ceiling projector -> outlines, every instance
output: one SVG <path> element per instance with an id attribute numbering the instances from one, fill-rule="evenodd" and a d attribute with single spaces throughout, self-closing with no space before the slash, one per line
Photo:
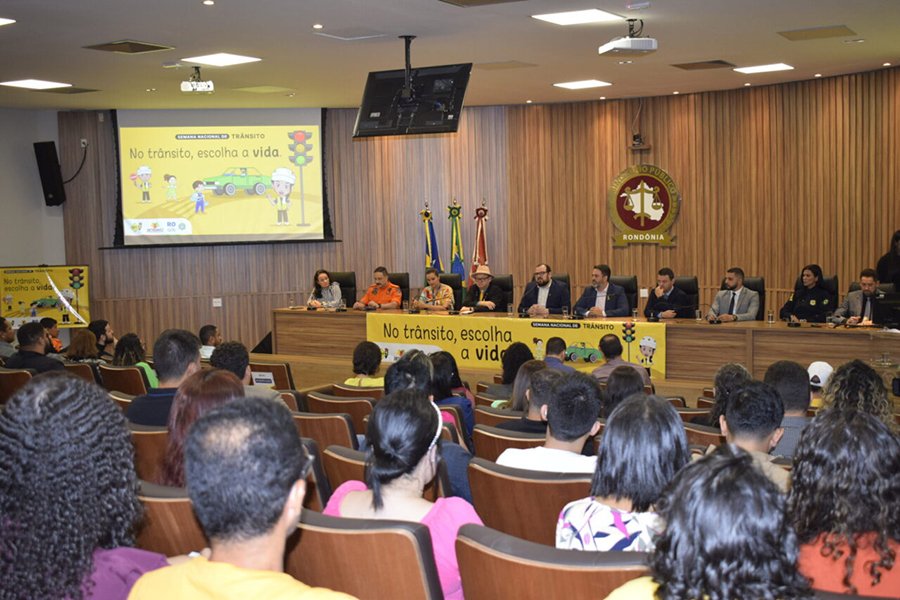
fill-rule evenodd
<path id="1" fill-rule="evenodd" d="M 629 31 L 626 37 L 616 38 L 598 48 L 599 55 L 638 57 L 657 51 L 658 43 L 656 39 L 647 37 L 639 37 L 643 30 L 643 20 L 640 21 L 640 29 L 636 32 L 634 26 L 636 19 L 628 19 Z"/>
<path id="2" fill-rule="evenodd" d="M 186 93 L 203 93 L 210 94 L 214 93 L 214 85 L 212 81 L 204 81 L 201 76 L 200 67 L 195 66 L 192 74 L 190 75 L 189 80 L 181 83 L 180 88 L 181 92 Z"/>

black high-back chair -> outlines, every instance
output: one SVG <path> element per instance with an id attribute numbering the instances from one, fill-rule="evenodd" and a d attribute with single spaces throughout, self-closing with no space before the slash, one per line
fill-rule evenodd
<path id="1" fill-rule="evenodd" d="M 879 283 L 877 289 L 884 293 L 895 293 L 896 291 L 895 287 L 893 283 Z M 854 281 L 850 285 L 848 293 L 851 293 L 855 291 L 859 291 L 861 288 L 859 282 Z"/>
<path id="2" fill-rule="evenodd" d="M 463 300 L 463 286 L 462 275 L 455 273 L 444 273 L 439 276 L 441 283 L 450 286 L 453 291 L 454 303 L 454 310 L 460 310 Z"/>
<path id="3" fill-rule="evenodd" d="M 569 291 L 570 301 L 571 302 L 577 301 L 572 299 L 571 298 L 571 290 L 570 277 L 568 273 L 552 273 L 550 279 L 563 282 L 567 287 Z"/>
<path id="4" fill-rule="evenodd" d="M 409 272 L 403 273 L 388 273 L 388 277 L 390 282 L 400 287 L 402 296 L 401 301 L 409 301 L 410 293 L 410 287 Z"/>
<path id="5" fill-rule="evenodd" d="M 676 276 L 674 279 L 674 286 L 684 292 L 687 296 L 686 303 L 688 307 L 692 307 L 691 314 L 693 315 L 693 308 L 696 308 L 699 304 L 699 289 L 698 278 L 695 276 Z"/>
<path id="6" fill-rule="evenodd" d="M 629 303 L 629 307 L 633 310 L 638 308 L 638 282 L 637 277 L 632 275 L 632 276 L 609 276 L 609 282 L 616 285 L 621 286 L 624 290 Z"/>
<path id="7" fill-rule="evenodd" d="M 759 309 L 755 320 L 762 321 L 765 319 L 766 311 L 766 299 L 765 282 L 764 277 L 745 277 L 743 281 L 743 286 L 758 293 L 759 297 Z M 726 290 L 726 283 L 724 277 L 719 290 Z"/>
<path id="8" fill-rule="evenodd" d="M 837 275 L 823 275 L 821 279 L 822 286 L 836 299 L 839 297 L 839 281 Z M 802 277 L 799 275 L 795 283 L 794 290 L 800 290 L 803 286 L 802 281 Z"/>
<path id="9" fill-rule="evenodd" d="M 493 279 L 493 283 L 499 286 L 504 293 L 504 297 L 503 306 L 507 306 L 513 302 L 513 276 L 511 275 L 495 276 Z"/>
<path id="10" fill-rule="evenodd" d="M 356 272 L 330 272 L 331 280 L 338 283 L 340 287 L 342 296 L 348 308 L 352 306 L 358 299 L 357 294 Z"/>

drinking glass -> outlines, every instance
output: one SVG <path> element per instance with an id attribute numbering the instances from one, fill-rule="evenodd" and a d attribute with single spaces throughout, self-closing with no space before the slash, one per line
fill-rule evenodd
<path id="1" fill-rule="evenodd" d="M 767 324 L 772 325 L 775 323 L 775 318 L 774 311 L 772 310 L 768 310 L 767 313 Z"/>
<path id="2" fill-rule="evenodd" d="M 402 303 L 402 310 L 405 314 L 409 312 L 409 301 L 405 299 Z"/>
<path id="3" fill-rule="evenodd" d="M 696 308 L 695 313 L 695 319 L 697 323 L 702 322 L 702 310 Z"/>
<path id="4" fill-rule="evenodd" d="M 515 313 L 514 306 L 511 302 L 507 307 L 508 317 L 512 318 L 516 316 Z"/>
<path id="5" fill-rule="evenodd" d="M 638 309 L 633 309 L 632 312 L 632 319 L 633 321 L 637 321 L 639 317 L 639 313 Z"/>
<path id="6" fill-rule="evenodd" d="M 342 298 L 340 301 L 340 309 L 342 310 L 346 310 L 346 300 Z"/>
<path id="7" fill-rule="evenodd" d="M 568 306 L 564 306 L 563 308 L 562 306 L 562 318 L 565 319 L 569 319 L 569 308 Z"/>

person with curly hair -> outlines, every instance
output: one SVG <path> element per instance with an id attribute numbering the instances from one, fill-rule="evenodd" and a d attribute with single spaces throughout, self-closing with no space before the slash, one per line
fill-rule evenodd
<path id="1" fill-rule="evenodd" d="M 184 463 L 184 447 L 191 425 L 205 413 L 235 398 L 244 397 L 244 387 L 233 373 L 216 369 L 206 369 L 195 373 L 186 379 L 176 392 L 169 416 L 166 450 L 159 474 L 156 482 L 163 485 L 183 488 L 185 484 Z"/>
<path id="2" fill-rule="evenodd" d="M 829 379 L 823 394 L 822 410 L 834 407 L 845 409 L 853 409 L 870 414 L 881 420 L 894 435 L 898 434 L 898 426 L 893 414 L 893 403 L 879 374 L 870 366 L 861 360 L 857 359 L 842 365 L 835 370 Z"/>
<path id="3" fill-rule="evenodd" d="M 129 333 L 122 336 L 116 343 L 113 358 L 113 365 L 118 366 L 136 366 L 143 369 L 147 377 L 150 387 L 158 387 L 159 381 L 156 373 L 146 361 L 146 351 L 144 342 L 135 333 Z"/>
<path id="4" fill-rule="evenodd" d="M 900 547 L 900 440 L 876 416 L 852 409 L 832 408 L 817 416 L 802 434 L 794 459 L 792 488 L 788 500 L 788 513 L 801 543 L 799 566 L 801 572 L 810 579 L 813 589 L 878 597 L 897 597 L 900 593 L 900 565 L 896 562 Z"/>
<path id="5" fill-rule="evenodd" d="M 521 366 L 528 361 L 534 359 L 533 354 L 528 346 L 521 342 L 514 342 L 503 352 L 501 357 L 502 371 L 502 383 L 498 384 L 492 384 L 487 387 L 485 394 L 493 398 L 506 400 L 511 398 L 516 377 Z"/>
<path id="6" fill-rule="evenodd" d="M 757 469 L 750 455 L 734 445 L 723 444 L 716 451 L 685 467 L 666 488 L 657 505 L 658 513 L 666 524 L 649 562 L 650 575 L 631 580 L 607 596 L 607 600 L 677 600 L 694 599 L 715 600 L 792 600 L 811 597 L 807 580 L 796 570 L 799 547 L 797 536 L 784 513 L 785 499 L 774 484 Z"/>
<path id="7" fill-rule="evenodd" d="M 96 344 L 96 336 L 90 329 L 78 329 L 72 334 L 71 341 L 64 356 L 66 362 L 73 363 L 78 363 L 99 364 L 105 362 L 99 356 Z"/>
<path id="8" fill-rule="evenodd" d="M 731 393 L 736 389 L 752 379 L 750 372 L 740 363 L 726 363 L 717 370 L 714 380 L 714 390 L 715 402 L 708 418 L 704 417 L 694 417 L 690 422 L 719 429 L 719 417 L 724 415 Z"/>
<path id="9" fill-rule="evenodd" d="M 354 376 L 349 378 L 344 381 L 343 385 L 362 387 L 384 387 L 384 377 L 376 377 L 382 361 L 383 356 L 380 348 L 377 344 L 367 341 L 363 341 L 356 346 L 353 353 L 353 370 Z"/>
<path id="10" fill-rule="evenodd" d="M 119 408 L 100 387 L 65 373 L 52 373 L 35 378 L 13 396 L 0 414 L 0 580 L 0 599 L 53 599 L 126 598 L 134 582 L 144 573 L 167 565 L 165 556 L 133 548 L 135 528 L 143 513 L 137 497 L 138 484 L 133 465 L 134 451 L 126 421 Z"/>

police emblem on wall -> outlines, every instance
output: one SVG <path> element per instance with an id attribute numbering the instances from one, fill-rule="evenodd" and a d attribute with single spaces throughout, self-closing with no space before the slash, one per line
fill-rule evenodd
<path id="1" fill-rule="evenodd" d="M 614 246 L 623 246 L 634 243 L 654 243 L 664 246 L 675 246 L 674 239 L 668 232 L 678 215 L 680 209 L 681 197 L 671 177 L 663 170 L 653 165 L 639 165 L 630 167 L 619 174 L 611 185 L 608 194 L 608 209 L 611 220 L 620 232 L 614 236 Z"/>

